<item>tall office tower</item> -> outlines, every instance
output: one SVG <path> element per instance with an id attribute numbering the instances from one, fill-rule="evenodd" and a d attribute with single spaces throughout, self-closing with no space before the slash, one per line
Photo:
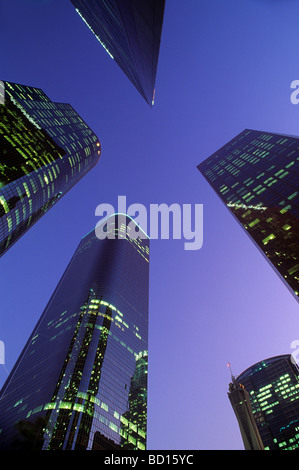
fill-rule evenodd
<path id="1" fill-rule="evenodd" d="M 127 216 L 111 216 L 99 225 L 106 238 L 99 239 L 94 230 L 82 238 L 76 251 L 51 298 L 0 393 L 0 449 L 28 448 L 34 442 L 36 447 L 45 450 L 142 450 L 146 449 L 147 415 L 148 310 L 149 258 L 149 240 L 147 236 L 135 238 L 136 224 Z"/>
<path id="2" fill-rule="evenodd" d="M 165 0 L 71 0 L 77 12 L 110 56 L 119 66 L 149 105 L 154 105 L 155 87 L 156 77 L 165 6 Z"/>
<path id="3" fill-rule="evenodd" d="M 263 254 L 298 301 L 299 297 L 299 162 L 299 138 L 251 130 L 245 130 L 204 161 L 197 166 L 199 170 Z"/>
<path id="4" fill-rule="evenodd" d="M 244 444 L 245 450 L 264 450 L 263 442 L 262 441 L 256 424 L 252 410 L 250 401 L 250 397 L 248 393 L 244 388 L 244 386 L 236 381 L 235 377 L 232 376 L 232 380 L 229 385 L 229 389 L 228 396 L 236 416 L 239 426 L 242 438 Z"/>
<path id="5" fill-rule="evenodd" d="M 0 82 L 0 142 L 1 150 L 0 173 L 0 257 L 72 187 L 90 170 L 94 167 L 100 158 L 101 146 L 97 137 L 72 107 L 68 104 L 52 102 L 41 89 L 7 82 Z"/>
<path id="6" fill-rule="evenodd" d="M 265 450 L 288 450 L 299 449 L 299 369 L 294 359 L 291 355 L 282 355 L 266 359 L 252 366 L 246 370 L 236 378 L 236 382 L 242 385 L 248 394 L 250 398 L 251 407 L 260 436 Z M 241 407 L 234 407 L 234 410 L 239 420 L 241 415 L 239 414 Z"/>

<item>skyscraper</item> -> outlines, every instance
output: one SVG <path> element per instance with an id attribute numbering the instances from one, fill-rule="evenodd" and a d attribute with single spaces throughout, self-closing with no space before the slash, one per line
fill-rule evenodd
<path id="1" fill-rule="evenodd" d="M 299 138 L 271 133 L 252 130 L 245 130 L 204 161 L 197 166 L 199 170 L 247 233 L 275 270 L 298 301 L 299 297 L 299 169 Z"/>
<path id="2" fill-rule="evenodd" d="M 250 367 L 236 378 L 236 382 L 242 385 L 250 398 L 250 403 L 257 427 L 265 450 L 290 450 L 299 449 L 299 370 L 298 366 L 291 355 L 281 355 L 263 360 Z M 243 407 L 239 406 L 233 408 L 238 419 L 242 418 L 240 411 Z"/>
<path id="3" fill-rule="evenodd" d="M 101 450 L 105 449 L 144 450 L 146 446 L 147 418 L 148 309 L 149 257 L 149 241 L 148 236 L 136 237 L 136 226 L 130 217 L 114 215 L 99 224 L 106 238 L 99 239 L 94 230 L 83 237 L 66 270 L 0 393 L 0 449 L 28 448 L 31 444 L 22 431 L 29 429 L 36 448 L 55 450 Z"/>
<path id="4" fill-rule="evenodd" d="M 247 391 L 245 390 L 243 385 L 237 382 L 234 376 L 232 376 L 232 380 L 229 385 L 229 389 L 228 396 L 236 416 L 239 426 L 242 438 L 244 444 L 245 450 L 263 450 L 264 448 L 254 417 L 252 410 L 250 401 L 250 397 Z"/>
<path id="5" fill-rule="evenodd" d="M 154 104 L 155 85 L 165 6 L 165 0 L 72 0 L 77 12 L 110 56 L 120 67 L 149 105 Z"/>
<path id="6" fill-rule="evenodd" d="M 0 165 L 0 257 L 72 187 L 92 168 L 96 165 L 100 157 L 101 146 L 97 137 L 73 108 L 68 104 L 52 102 L 41 89 L 8 82 L 1 82 L 0 129 L 1 158 Z"/>

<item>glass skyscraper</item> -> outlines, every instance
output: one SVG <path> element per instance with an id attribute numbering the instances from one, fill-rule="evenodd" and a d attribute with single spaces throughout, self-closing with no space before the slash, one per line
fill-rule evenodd
<path id="1" fill-rule="evenodd" d="M 99 224 L 104 235 L 101 240 L 94 230 L 83 237 L 58 285 L 0 393 L 0 449 L 85 450 L 145 450 L 147 430 L 147 375 L 148 351 L 149 238 L 143 233 L 142 237 L 136 235 L 136 226 L 130 217 L 114 215 Z"/>
<path id="2" fill-rule="evenodd" d="M 299 450 L 299 370 L 298 366 L 291 355 L 281 355 L 266 359 L 250 367 L 236 378 L 236 382 L 242 385 L 250 398 L 250 403 L 257 427 L 264 446 L 265 450 Z M 239 412 L 242 407 L 233 407 L 238 419 L 240 418 Z"/>
<path id="3" fill-rule="evenodd" d="M 266 258 L 298 301 L 299 295 L 299 138 L 295 137 L 252 130 L 245 130 L 197 166 L 199 170 Z"/>
<path id="4" fill-rule="evenodd" d="M 162 30 L 165 5 L 165 0 L 70 0 L 81 17 L 112 59 L 116 62 L 150 106 L 154 103 L 156 77 Z"/>
<path id="5" fill-rule="evenodd" d="M 100 157 L 101 151 L 101 146 L 97 137 L 73 108 L 70 104 L 52 102 L 41 89 L 8 82 L 1 82 L 0 107 L 0 141 L 1 149 L 0 172 L 0 257 L 74 185 L 96 165 Z"/>

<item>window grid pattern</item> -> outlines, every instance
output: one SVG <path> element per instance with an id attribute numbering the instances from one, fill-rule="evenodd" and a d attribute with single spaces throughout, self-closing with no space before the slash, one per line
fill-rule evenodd
<path id="1" fill-rule="evenodd" d="M 299 299 L 299 160 L 299 139 L 295 137 L 264 133 L 259 131 L 245 130 L 197 167 L 228 208 L 262 252 L 296 298 Z"/>
<path id="2" fill-rule="evenodd" d="M 291 355 L 284 355 L 262 361 L 241 374 L 236 380 L 244 385 L 245 390 L 249 393 L 251 406 L 258 429 L 266 450 L 290 450 L 299 449 L 299 369 Z"/>
<path id="3" fill-rule="evenodd" d="M 41 90 L 26 86 L 5 82 L 5 102 L 0 107 L 1 118 L 0 135 L 3 156 L 0 165 L 0 255 L 2 255 L 75 184 L 97 163 L 101 152 L 101 147 L 97 137 L 70 105 L 61 103 L 53 103 Z"/>

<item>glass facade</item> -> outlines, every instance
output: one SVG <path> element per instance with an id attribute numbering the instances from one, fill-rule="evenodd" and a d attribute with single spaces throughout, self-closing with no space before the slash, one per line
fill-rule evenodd
<path id="1" fill-rule="evenodd" d="M 148 311 L 149 265 L 149 237 L 130 237 L 134 229 L 131 218 L 112 216 L 102 223 L 110 237 L 98 239 L 94 230 L 82 238 L 76 251 L 58 285 L 0 393 L 0 449 L 40 448 L 44 450 L 102 450 L 107 449 L 146 450 L 147 418 Z"/>
<path id="2" fill-rule="evenodd" d="M 281 355 L 260 362 L 250 367 L 236 378 L 236 381 L 242 384 L 250 397 L 251 407 L 265 450 L 299 450 L 299 369 L 291 355 Z"/>
<path id="3" fill-rule="evenodd" d="M 237 136 L 203 162 L 197 166 L 199 170 L 229 209 L 273 267 L 298 301 L 299 297 L 299 153 L 299 138 L 288 136 L 252 130 L 245 130 Z"/>
<path id="4" fill-rule="evenodd" d="M 165 5 L 165 0 L 71 0 L 77 12 L 110 56 L 120 67 L 149 105 L 154 104 L 155 85 Z"/>
<path id="5" fill-rule="evenodd" d="M 101 152 L 101 146 L 97 137 L 72 107 L 68 104 L 52 102 L 41 89 L 2 81 L 4 94 L 0 107 L 0 140 L 1 150 L 0 173 L 0 257 L 77 182 L 98 162 Z"/>

